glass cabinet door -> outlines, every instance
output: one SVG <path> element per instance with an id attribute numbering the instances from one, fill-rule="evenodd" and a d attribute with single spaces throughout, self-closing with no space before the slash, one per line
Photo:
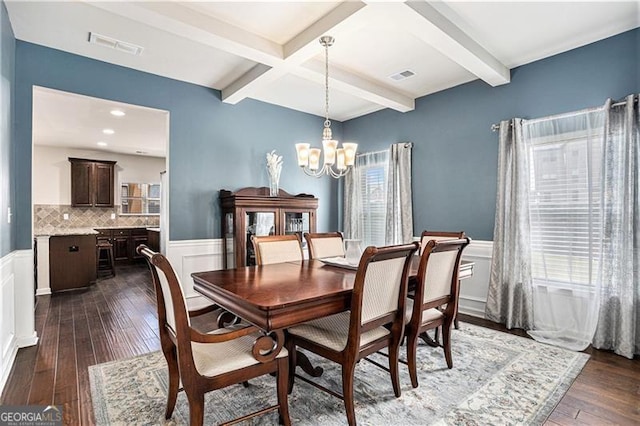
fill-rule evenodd
<path id="1" fill-rule="evenodd" d="M 246 264 L 250 266 L 256 264 L 255 255 L 251 239 L 251 235 L 262 236 L 274 235 L 276 232 L 275 223 L 276 215 L 274 211 L 268 211 L 264 212 L 245 212 L 245 219 L 246 241 Z"/>
<path id="2" fill-rule="evenodd" d="M 299 234 L 303 247 L 306 247 L 306 242 L 302 234 L 310 232 L 310 212 L 284 212 L 284 230 L 285 234 Z"/>
<path id="3" fill-rule="evenodd" d="M 224 224 L 225 256 L 227 268 L 235 268 L 235 244 L 233 216 L 232 212 L 225 213 Z"/>

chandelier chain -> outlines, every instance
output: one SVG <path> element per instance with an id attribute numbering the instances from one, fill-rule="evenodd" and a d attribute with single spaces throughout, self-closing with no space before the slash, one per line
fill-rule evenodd
<path id="1" fill-rule="evenodd" d="M 328 56 L 329 44 L 324 42 L 325 52 L 325 120 L 324 127 L 330 127 L 329 112 L 329 71 Z"/>

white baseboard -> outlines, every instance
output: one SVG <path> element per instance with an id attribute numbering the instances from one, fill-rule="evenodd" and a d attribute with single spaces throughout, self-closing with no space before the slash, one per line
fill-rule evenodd
<path id="1" fill-rule="evenodd" d="M 19 348 L 33 345 L 37 343 L 37 335 L 35 330 L 33 265 L 33 250 L 20 250 L 12 252 L 0 259 L 0 393 L 4 387 Z"/>

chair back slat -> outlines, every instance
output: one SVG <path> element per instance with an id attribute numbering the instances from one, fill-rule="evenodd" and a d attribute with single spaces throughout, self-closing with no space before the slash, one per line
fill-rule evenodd
<path id="1" fill-rule="evenodd" d="M 405 261 L 405 257 L 398 257 L 369 264 L 366 272 L 362 302 L 362 307 L 361 324 L 363 324 L 397 310 L 399 302 L 399 294 L 401 287 Z"/>
<path id="2" fill-rule="evenodd" d="M 464 237 L 464 231 L 430 231 L 426 230 L 421 233 L 420 248 L 419 254 L 422 255 L 424 249 L 429 241 L 433 240 L 438 241 L 453 239 L 459 239 Z"/>
<path id="3" fill-rule="evenodd" d="M 423 304 L 445 296 L 452 296 L 452 290 L 451 281 L 457 267 L 457 262 L 458 252 L 454 250 L 431 253 L 426 270 L 425 278 Z"/>
<path id="4" fill-rule="evenodd" d="M 257 265 L 263 265 L 303 260 L 302 250 L 300 240 L 297 234 L 293 235 L 256 237 L 252 237 L 256 258 Z"/>
<path id="5" fill-rule="evenodd" d="M 312 259 L 317 259 L 331 257 L 344 257 L 345 253 L 344 242 L 342 234 L 338 232 L 330 232 L 328 233 L 305 233 L 304 237 L 308 244 L 309 256 Z"/>

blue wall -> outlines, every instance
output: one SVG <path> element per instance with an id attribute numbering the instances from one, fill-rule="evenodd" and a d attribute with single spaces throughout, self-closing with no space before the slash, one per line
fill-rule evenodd
<path id="1" fill-rule="evenodd" d="M 14 169 L 12 160 L 14 133 L 13 119 L 14 99 L 15 40 L 4 2 L 0 2 L 0 43 L 1 47 L 0 64 L 0 187 L 1 194 L 0 203 L 0 257 L 4 256 L 15 249 L 15 221 L 9 224 L 7 218 L 9 206 L 14 210 Z"/>
<path id="2" fill-rule="evenodd" d="M 245 100 L 236 105 L 222 104 L 219 91 L 117 66 L 18 40 L 16 50 L 16 135 L 18 145 L 16 150 L 17 242 L 19 248 L 31 247 L 31 175 L 32 89 L 34 85 L 170 111 L 170 240 L 220 238 L 220 214 L 217 200 L 219 188 L 234 190 L 248 186 L 268 186 L 265 155 L 273 149 L 283 156 L 284 166 L 280 182 L 281 188 L 291 193 L 309 192 L 319 198 L 318 230 L 337 229 L 337 183 L 330 178 L 318 179 L 305 176 L 296 166 L 294 143 L 307 140 L 316 146 L 320 143 L 323 119 L 319 117 L 251 100 Z M 334 122 L 336 137 L 341 136 L 341 123 Z"/>
<path id="3" fill-rule="evenodd" d="M 494 223 L 497 172 L 497 134 L 490 130 L 491 124 L 514 117 L 533 118 L 603 105 L 607 98 L 619 99 L 628 94 L 640 92 L 640 80 L 638 66 L 640 59 L 640 28 L 611 38 L 511 70 L 511 83 L 494 88 L 479 80 L 418 99 L 415 110 L 407 113 L 385 110 L 342 123 L 345 140 L 358 142 L 363 150 L 383 149 L 393 142 L 414 141 L 413 158 L 414 235 L 419 235 L 422 229 L 441 230 L 465 230 L 473 239 L 492 240 Z"/>

